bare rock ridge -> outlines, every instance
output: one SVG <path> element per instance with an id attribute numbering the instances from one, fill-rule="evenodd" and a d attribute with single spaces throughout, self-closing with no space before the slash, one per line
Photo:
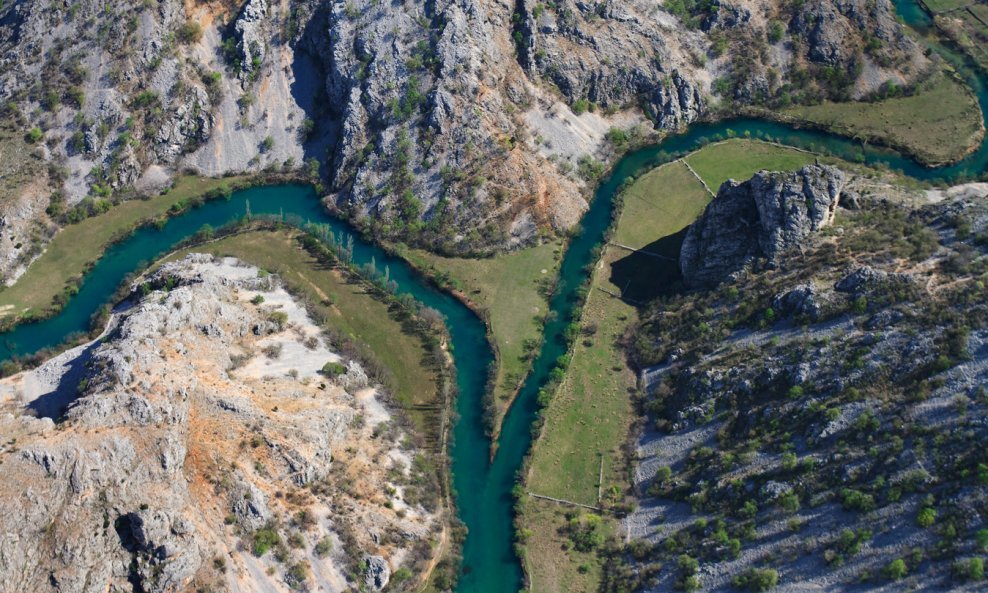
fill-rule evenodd
<path id="1" fill-rule="evenodd" d="M 366 579 L 372 590 L 384 588 L 394 570 L 429 560 L 429 533 L 437 527 L 435 493 L 422 488 L 431 481 L 411 466 L 416 452 L 379 400 L 380 394 L 355 361 L 344 361 L 330 349 L 317 327 L 273 278 L 234 261 L 194 255 L 163 267 L 138 291 L 147 295 L 118 318 L 116 328 L 95 348 L 77 397 L 59 422 L 23 414 L 19 402 L 1 399 L 0 432 L 6 436 L 0 451 L 0 516 L 4 517 L 0 543 L 0 591 L 55 592 L 221 590 L 239 592 L 310 588 L 337 592 Z M 20 391 L 20 401 L 31 401 L 30 389 L 47 370 L 42 368 L 2 381 L 0 391 Z M 325 363 L 339 361 L 346 371 L 331 378 L 318 373 Z M 364 557 L 374 569 L 372 579 L 359 570 Z"/>
<path id="2" fill-rule="evenodd" d="M 818 231 L 833 221 L 845 180 L 844 174 L 832 166 L 808 165 L 796 172 L 782 173 L 761 171 L 745 182 L 726 181 L 699 219 L 688 228 L 680 254 L 680 267 L 686 284 L 694 287 L 716 285 L 755 260 L 762 258 L 771 264 L 785 251 L 796 246 L 811 233 Z"/>

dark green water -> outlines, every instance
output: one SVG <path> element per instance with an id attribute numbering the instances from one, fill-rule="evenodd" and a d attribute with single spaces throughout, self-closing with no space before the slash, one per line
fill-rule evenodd
<path id="1" fill-rule="evenodd" d="M 585 268 L 592 263 L 593 248 L 600 243 L 611 220 L 614 194 L 625 179 L 668 160 L 671 154 L 693 150 L 712 138 L 733 134 L 769 137 L 790 145 L 829 152 L 853 160 L 886 165 L 921 180 L 953 180 L 983 174 L 988 168 L 988 146 L 982 145 L 977 152 L 953 166 L 929 170 L 894 152 L 862 147 L 858 143 L 826 133 L 793 129 L 782 125 L 751 119 L 693 125 L 686 134 L 669 137 L 660 144 L 625 155 L 598 189 L 591 207 L 582 220 L 582 232 L 571 240 L 562 261 L 558 289 L 549 306 L 556 315 L 546 326 L 546 340 L 516 401 L 504 421 L 494 462 L 489 464 L 490 444 L 484 435 L 481 413 L 488 366 L 493 358 L 482 321 L 449 295 L 433 289 L 401 260 L 391 257 L 374 245 L 354 237 L 354 260 L 360 264 L 375 260 L 379 269 L 387 264 L 399 290 L 440 311 L 447 319 L 456 361 L 459 396 L 456 406 L 459 418 L 453 430 L 452 467 L 459 514 L 470 532 L 463 546 L 464 570 L 458 589 L 461 593 L 512 593 L 522 588 L 522 572 L 512 549 L 512 489 L 520 465 L 531 444 L 531 426 L 537 412 L 537 394 L 559 356 L 566 351 L 560 338 L 573 313 L 574 294 L 585 279 Z M 109 249 L 86 276 L 79 291 L 56 317 L 41 322 L 21 325 L 0 336 L 0 361 L 62 342 L 69 334 L 88 330 L 88 320 L 128 274 L 141 269 L 206 224 L 217 227 L 243 216 L 248 199 L 253 213 L 291 213 L 306 220 L 329 225 L 336 233 L 351 232 L 347 225 L 325 213 L 311 187 L 281 184 L 236 192 L 229 201 L 214 201 L 169 221 L 162 230 L 144 229 Z M 988 107 L 988 92 L 982 79 L 974 75 L 960 56 L 937 46 L 962 73 L 978 95 L 984 113 Z M 920 30 L 930 23 L 924 12 L 909 12 L 912 1 L 897 0 L 901 15 Z"/>

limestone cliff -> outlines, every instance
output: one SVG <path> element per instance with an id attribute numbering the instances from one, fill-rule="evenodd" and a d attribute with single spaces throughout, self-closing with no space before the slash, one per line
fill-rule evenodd
<path id="1" fill-rule="evenodd" d="M 773 264 L 782 252 L 796 246 L 811 233 L 819 230 L 833 221 L 845 180 L 844 174 L 834 167 L 811 165 L 791 173 L 760 172 L 745 182 L 728 181 L 722 185 L 717 195 L 698 220 L 689 227 L 680 252 L 680 266 L 685 282 L 691 286 L 707 286 L 717 284 L 759 258 Z"/>

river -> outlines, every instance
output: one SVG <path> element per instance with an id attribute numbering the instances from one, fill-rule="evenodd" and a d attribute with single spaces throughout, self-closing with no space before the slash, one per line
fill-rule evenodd
<path id="1" fill-rule="evenodd" d="M 958 164 L 931 170 L 891 151 L 868 147 L 838 136 L 752 119 L 738 119 L 693 125 L 685 134 L 670 136 L 660 143 L 625 155 L 599 187 L 582 223 L 582 232 L 570 240 L 561 265 L 558 287 L 550 302 L 551 319 L 546 326 L 545 341 L 522 388 L 504 420 L 493 464 L 489 462 L 490 446 L 482 423 L 482 405 L 488 367 L 493 357 L 482 320 L 451 296 L 435 289 L 404 262 L 354 234 L 354 259 L 359 265 L 375 260 L 379 270 L 387 265 L 400 290 L 445 315 L 455 358 L 459 396 L 455 404 L 459 419 L 454 426 L 450 454 L 459 516 L 469 531 L 463 546 L 463 573 L 457 590 L 462 593 L 514 593 L 522 587 L 522 570 L 513 550 L 513 502 L 511 494 L 518 470 L 531 444 L 531 426 L 537 412 L 537 394 L 559 356 L 566 352 L 561 337 L 573 313 L 576 291 L 583 281 L 595 247 L 600 244 L 612 217 L 614 194 L 625 179 L 668 160 L 671 154 L 694 150 L 708 140 L 732 134 L 772 138 L 783 143 L 874 164 L 882 163 L 918 179 L 948 181 L 988 171 L 988 142 Z M 88 330 L 89 319 L 130 272 L 137 272 L 207 224 L 217 228 L 244 215 L 248 200 L 253 213 L 296 215 L 304 220 L 329 225 L 337 235 L 353 232 L 346 224 L 326 213 L 310 186 L 278 185 L 237 191 L 230 199 L 213 201 L 169 220 L 162 229 L 144 228 L 109 249 L 84 278 L 79 291 L 56 316 L 43 321 L 20 325 L 0 336 L 0 361 L 58 344 L 71 334 Z M 984 80 L 966 65 L 963 57 L 943 47 L 935 46 L 961 72 L 978 96 L 985 118 L 988 122 L 988 91 Z M 899 11 L 909 24 L 922 31 L 929 26 L 929 18 L 909 0 L 895 0 Z"/>

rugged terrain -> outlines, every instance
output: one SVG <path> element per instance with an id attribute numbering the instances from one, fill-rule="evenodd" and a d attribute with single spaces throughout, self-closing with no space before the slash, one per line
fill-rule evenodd
<path id="1" fill-rule="evenodd" d="M 728 182 L 687 235 L 682 271 L 702 290 L 665 290 L 626 337 L 631 356 L 641 370 L 642 414 L 633 457 L 637 508 L 623 521 L 629 544 L 616 547 L 605 577 L 606 590 L 838 590 L 975 590 L 983 586 L 984 556 L 988 549 L 988 459 L 982 446 L 988 402 L 988 312 L 984 289 L 988 276 L 988 188 L 979 183 L 927 194 L 932 204 L 914 208 L 894 201 L 879 185 L 860 195 L 834 183 L 845 178 L 839 171 L 812 166 L 791 174 L 760 173 L 745 183 Z M 721 236 L 704 231 L 726 212 L 760 213 L 762 217 Z M 788 217 L 768 217 L 785 193 Z"/>
<path id="2" fill-rule="evenodd" d="M 2 444 L 0 448 L 0 513 L 4 518 L 0 563 L 0 591 L 198 591 L 369 590 L 414 586 L 431 557 L 430 541 L 440 528 L 437 477 L 398 420 L 390 415 L 382 394 L 357 361 L 341 359 L 311 319 L 273 277 L 232 260 L 194 254 L 161 269 L 134 288 L 134 303 L 116 314 L 102 339 L 67 352 L 35 369 L 0 382 Z"/>
<path id="3" fill-rule="evenodd" d="M 737 105 L 783 106 L 794 103 L 869 97 L 889 84 L 902 88 L 922 78 L 932 65 L 895 21 L 889 0 L 817 0 L 795 4 L 772 0 L 729 3 L 664 2 L 545 3 L 456 0 L 400 5 L 363 1 L 286 0 L 121 2 L 25 0 L 0 6 L 0 94 L 4 127 L 12 147 L 39 171 L 29 183 L 13 184 L 0 201 L 0 272 L 9 279 L 37 252 L 52 222 L 65 223 L 106 209 L 111 201 L 161 188 L 178 170 L 210 175 L 275 168 L 321 176 L 331 201 L 381 234 L 457 253 L 487 252 L 530 242 L 542 232 L 572 228 L 585 208 L 586 191 L 599 176 L 611 127 L 631 130 L 632 137 L 673 129 Z"/>

